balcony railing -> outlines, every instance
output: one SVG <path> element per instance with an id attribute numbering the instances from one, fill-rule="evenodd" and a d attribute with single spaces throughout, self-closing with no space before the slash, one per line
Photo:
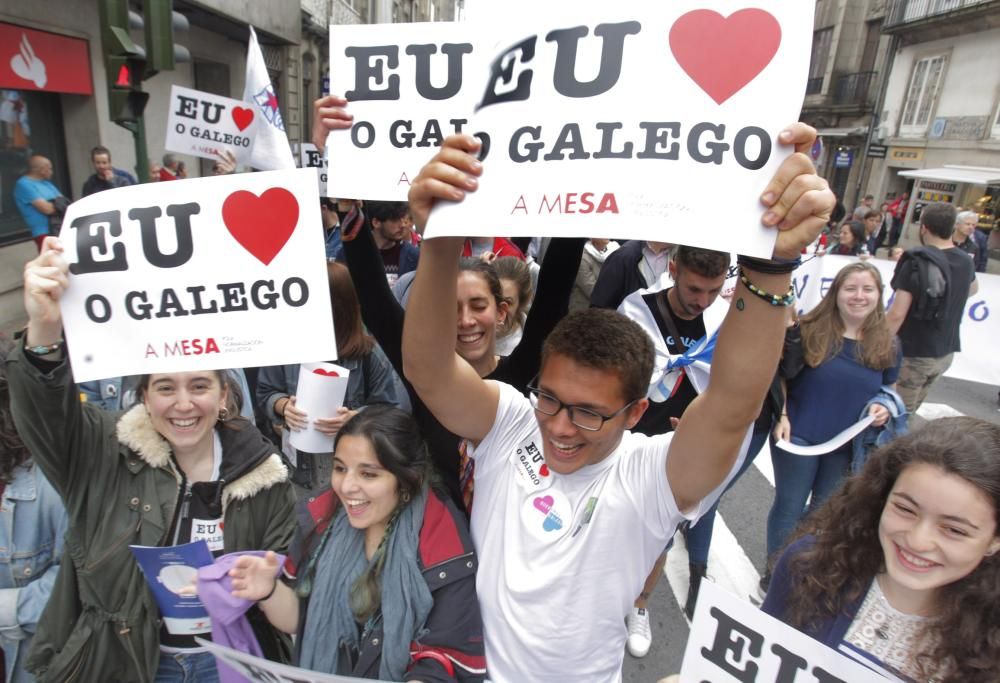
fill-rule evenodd
<path id="1" fill-rule="evenodd" d="M 824 77 L 820 77 L 816 78 L 811 78 L 807 80 L 806 95 L 813 95 L 821 93 L 824 80 Z"/>
<path id="2" fill-rule="evenodd" d="M 965 8 L 992 3 L 994 0 L 891 0 L 884 24 L 884 28 L 896 26 L 950 13 Z"/>
<path id="3" fill-rule="evenodd" d="M 877 71 L 864 71 L 841 75 L 836 82 L 832 100 L 833 105 L 866 105 L 872 103 L 872 87 L 876 79 Z"/>

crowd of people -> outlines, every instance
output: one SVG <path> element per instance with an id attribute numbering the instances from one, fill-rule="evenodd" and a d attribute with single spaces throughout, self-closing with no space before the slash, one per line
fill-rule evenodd
<path id="1" fill-rule="evenodd" d="M 71 283 L 61 244 L 50 232 L 46 205 L 29 202 L 46 220 L 37 256 L 25 268 L 26 329 L 13 340 L 0 340 L 0 470 L 8 573 L 0 575 L 0 633 L 8 681 L 227 681 L 227 671 L 189 633 L 172 632 L 128 546 L 171 546 L 202 540 L 223 568 L 227 595 L 245 615 L 253 653 L 316 671 L 395 681 L 617 681 L 626 651 L 642 658 L 654 642 L 648 603 L 676 533 L 683 533 L 691 570 L 685 614 L 692 617 L 704 579 L 718 501 L 770 441 L 777 488 L 767 527 L 768 570 L 761 583 L 763 610 L 826 644 L 906 681 L 996 681 L 1000 656 L 1000 427 L 969 418 L 942 419 L 907 433 L 907 421 L 958 350 L 963 303 L 978 284 L 962 235 L 967 216 L 942 203 L 922 208 L 921 247 L 902 254 L 891 283 L 896 297 L 887 312 L 879 270 L 860 258 L 843 267 L 818 307 L 799 317 L 790 278 L 830 224 L 835 199 L 807 157 L 816 131 L 796 123 L 778 137 L 793 150 L 761 196 L 763 223 L 777 232 L 773 259 L 735 256 L 735 286 L 726 291 L 734 255 L 689 246 L 634 240 L 481 237 L 420 239 L 430 211 L 438 201 L 461 201 L 480 184 L 479 141 L 463 134 L 449 138 L 413 181 L 408 202 L 320 200 L 338 363 L 352 371 L 342 408 L 329 415 L 307 413 L 296 401 L 300 366 L 158 373 L 77 386 L 67 359 L 59 301 Z M 875 254 L 896 224 L 870 207 L 844 221 L 835 254 Z M 330 95 L 315 104 L 316 147 L 352 122 L 344 100 Z M 129 185 L 99 146 L 85 193 Z M 282 445 L 284 435 L 311 426 L 334 440 L 331 453 L 307 453 Z M 866 416 L 869 428 L 818 456 L 790 452 L 787 444 L 821 446 Z M 43 181 L 52 170 L 37 158 L 29 172 Z M 163 173 L 183 177 L 175 159 L 164 159 Z M 191 588 L 211 602 L 203 579 Z M 236 169 L 223 159 L 217 173 Z"/>

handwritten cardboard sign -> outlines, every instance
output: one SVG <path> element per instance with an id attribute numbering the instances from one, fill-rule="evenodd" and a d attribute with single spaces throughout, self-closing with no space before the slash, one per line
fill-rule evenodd
<path id="1" fill-rule="evenodd" d="M 490 142 L 479 189 L 459 204 L 442 204 L 432 215 L 426 236 L 450 235 L 601 236 L 674 242 L 765 257 L 771 255 L 775 233 L 760 226 L 760 194 L 790 149 L 777 145 L 777 135 L 800 116 L 811 46 L 814 3 L 761 0 L 749 8 L 744 0 L 708 0 L 704 3 L 557 1 L 492 3 L 495 19 L 485 18 L 503 42 L 491 55 L 469 128 L 489 132 Z M 503 22 L 502 15 L 518 16 L 518 22 Z"/>
<path id="2" fill-rule="evenodd" d="M 327 359 L 337 356 L 314 170 L 297 170 L 232 175 L 122 188 L 91 195 L 69 205 L 60 235 L 70 267 L 69 286 L 61 305 L 70 358 L 77 382 L 121 375 L 287 364 Z"/>
<path id="3" fill-rule="evenodd" d="M 826 683 L 886 683 L 886 678 L 761 611 L 749 603 L 731 595 L 710 581 L 703 581 L 685 651 L 680 675 L 681 683 L 770 683 L 776 681 L 822 681 Z"/>
<path id="4" fill-rule="evenodd" d="M 258 118 L 254 110 L 242 101 L 173 85 L 171 91 L 165 148 L 170 151 L 216 160 L 222 151 L 227 149 L 233 153 L 238 163 L 249 164 Z"/>
<path id="5" fill-rule="evenodd" d="M 355 122 L 349 131 L 334 131 L 327 140 L 330 168 L 328 187 L 329 197 L 406 201 L 411 182 L 445 137 L 456 132 L 478 132 L 485 140 L 489 136 L 468 127 L 478 91 L 485 64 L 481 61 L 483 27 L 467 23 L 428 22 L 368 25 L 330 25 L 330 55 L 331 91 L 346 96 Z"/>

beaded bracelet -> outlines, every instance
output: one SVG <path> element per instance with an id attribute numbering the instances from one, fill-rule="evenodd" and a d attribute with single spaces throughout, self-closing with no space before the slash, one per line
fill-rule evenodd
<path id="1" fill-rule="evenodd" d="M 742 255 L 737 255 L 737 261 L 738 265 L 743 266 L 755 272 L 766 274 L 784 274 L 793 272 L 801 263 L 801 256 L 794 259 L 763 259 Z"/>
<path id="2" fill-rule="evenodd" d="M 773 306 L 791 306 L 795 300 L 794 286 L 790 285 L 787 293 L 783 296 L 770 293 L 753 284 L 747 277 L 745 272 L 741 266 L 739 272 L 740 280 L 743 284 L 751 293 L 767 302 Z"/>

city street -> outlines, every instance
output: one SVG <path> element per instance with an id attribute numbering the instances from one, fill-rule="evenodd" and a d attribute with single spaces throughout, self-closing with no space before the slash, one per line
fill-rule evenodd
<path id="1" fill-rule="evenodd" d="M 757 598 L 757 584 L 765 563 L 765 525 L 774 490 L 770 459 L 765 447 L 753 466 L 724 498 L 716 521 L 708 571 L 708 576 L 737 596 Z M 650 602 L 653 644 L 649 654 L 640 660 L 626 654 L 622 678 L 627 682 L 648 683 L 680 670 L 689 627 L 681 608 L 686 600 L 688 584 L 688 565 L 682 537 L 678 534 L 665 571 L 666 580 L 661 580 Z M 944 378 L 935 384 L 926 403 L 920 408 L 918 421 L 959 414 L 968 415 L 1000 424 L 1000 412 L 997 400 L 998 387 Z"/>

